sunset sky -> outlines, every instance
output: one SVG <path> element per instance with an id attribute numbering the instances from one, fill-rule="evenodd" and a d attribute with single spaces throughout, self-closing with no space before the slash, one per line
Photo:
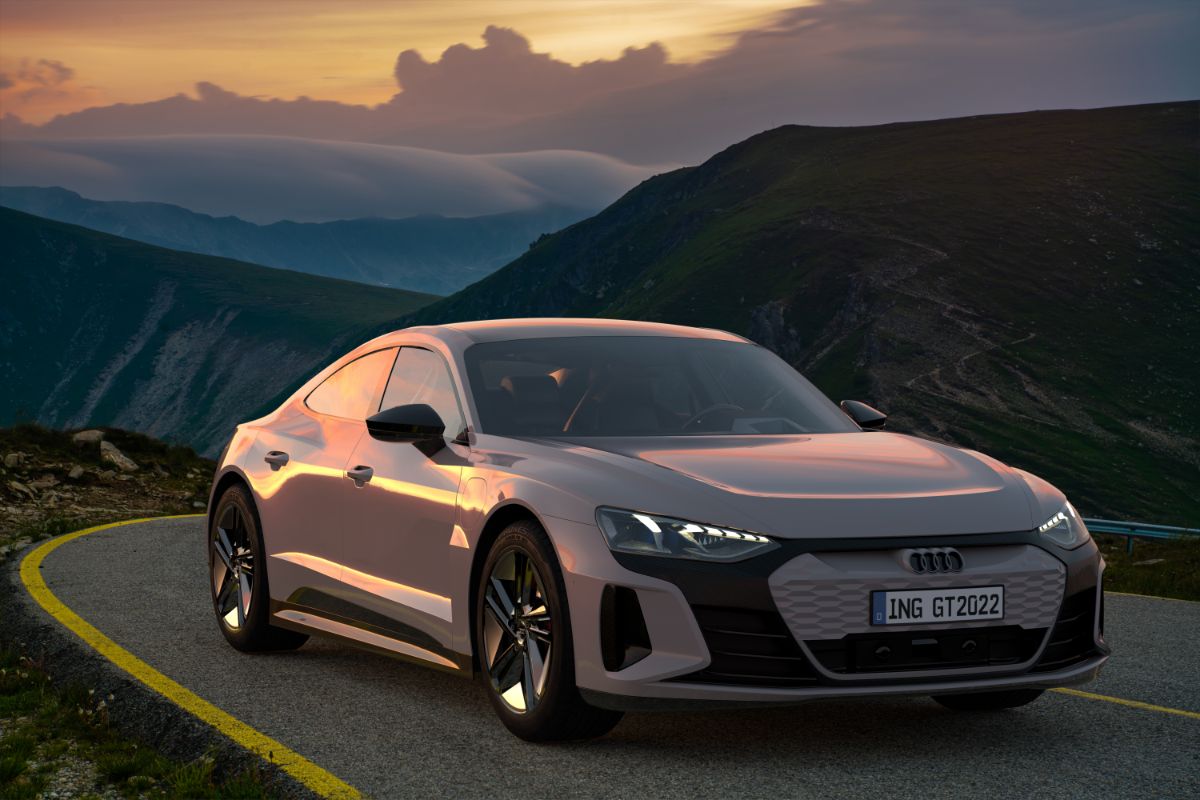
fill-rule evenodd
<path id="1" fill-rule="evenodd" d="M 378 0 L 216 0 L 4 0 L 0 5 L 0 71 L 13 85 L 0 89 L 1 110 L 35 123 L 92 105 L 153 100 L 189 90 L 204 80 L 244 95 L 292 98 L 303 95 L 369 106 L 386 101 L 397 91 L 392 68 L 400 50 L 415 49 L 430 61 L 455 42 L 475 44 L 488 24 L 517 29 L 535 43 L 536 49 L 572 63 L 618 57 L 626 47 L 662 42 L 674 61 L 691 62 L 729 46 L 735 33 L 767 22 L 775 11 L 805 3 L 774 0 L 695 0 L 689 3 L 642 0 L 404 0 L 383 3 Z"/>
<path id="2" fill-rule="evenodd" d="M 518 209 L 545 202 L 599 209 L 650 174 L 702 162 L 736 142 L 780 125 L 848 126 L 1061 108 L 1091 108 L 1200 98 L 1200 2 L 1190 0 L 487 0 L 0 0 L 0 185 L 61 186 L 95 199 L 156 201 L 259 221 L 339 219 L 368 213 L 472 215 Z"/>

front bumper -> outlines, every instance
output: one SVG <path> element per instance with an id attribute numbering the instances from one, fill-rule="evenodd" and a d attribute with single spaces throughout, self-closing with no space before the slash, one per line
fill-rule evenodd
<path id="1" fill-rule="evenodd" d="M 825 698 L 972 692 L 1028 687 L 1044 688 L 1088 682 L 1096 676 L 1110 653 L 1103 637 L 1102 559 L 1093 543 L 1068 552 L 1044 544 L 1034 532 L 917 539 L 795 540 L 764 556 L 729 565 L 610 553 L 595 527 L 563 522 L 580 530 L 553 532 L 552 538 L 573 543 L 564 561 L 574 634 L 577 684 L 591 703 L 612 708 L 668 708 L 710 703 L 744 705 L 784 704 Z M 869 624 L 867 607 L 870 590 L 990 585 L 998 582 L 1006 585 L 1006 617 L 1003 621 L 875 628 Z M 907 547 L 957 547 L 967 562 L 960 573 L 919 576 L 906 571 L 898 554 Z M 631 626 L 614 634 L 614 607 L 619 615 L 637 614 L 648 647 L 634 646 L 614 655 Z M 613 606 L 613 590 L 637 599 Z M 892 656 L 885 662 L 874 656 L 883 646 Z"/>

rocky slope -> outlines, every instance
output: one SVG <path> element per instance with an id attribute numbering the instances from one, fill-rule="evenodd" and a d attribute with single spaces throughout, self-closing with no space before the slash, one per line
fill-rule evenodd
<path id="1" fill-rule="evenodd" d="M 234 425 L 266 408 L 330 360 L 365 339 L 372 328 L 431 301 L 431 296 L 370 286 L 158 248 L 0 208 L 0 277 L 5 291 L 0 306 L 0 384 L 0 425 L 26 420 L 57 428 L 105 425 L 143 432 L 212 455 L 225 443 Z"/>
<path id="2" fill-rule="evenodd" d="M 862 397 L 891 412 L 898 427 L 984 450 L 1055 480 L 1088 514 L 1200 525 L 1200 295 L 1200 186 L 1196 173 L 1200 104 L 1189 102 L 1081 111 L 1038 112 L 844 129 L 786 126 L 728 148 L 702 165 L 652 178 L 597 216 L 543 240 L 504 270 L 403 320 L 421 322 L 532 315 L 625 317 L 720 327 L 747 335 L 780 353 L 835 398 Z"/>
<path id="3" fill-rule="evenodd" d="M 186 447 L 168 445 L 142 435 L 111 429 L 93 429 L 70 433 L 26 425 L 0 430 L 0 558 L 38 538 L 115 520 L 170 514 L 203 513 L 216 463 L 200 457 Z"/>
<path id="4" fill-rule="evenodd" d="M 541 234 L 556 231 L 587 216 L 589 211 L 548 205 L 526 211 L 467 218 L 424 216 L 401 219 L 354 219 L 320 223 L 278 222 L 262 226 L 234 217 L 215 217 L 165 203 L 90 200 L 63 188 L 0 187 L 0 206 L 167 248 L 223 257 L 313 274 L 437 294 L 449 294 L 479 280 L 517 257 Z"/>

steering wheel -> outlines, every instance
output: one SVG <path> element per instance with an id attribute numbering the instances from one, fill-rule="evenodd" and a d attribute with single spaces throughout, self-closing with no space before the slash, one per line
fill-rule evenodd
<path id="1" fill-rule="evenodd" d="M 714 412 L 721 411 L 727 412 L 731 414 L 744 413 L 745 409 L 737 405 L 726 403 L 716 403 L 701 410 L 690 417 L 681 427 L 681 431 L 686 431 L 700 422 L 708 415 Z"/>

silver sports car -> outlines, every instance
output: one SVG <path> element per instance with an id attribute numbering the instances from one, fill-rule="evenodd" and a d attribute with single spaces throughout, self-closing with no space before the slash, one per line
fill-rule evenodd
<path id="1" fill-rule="evenodd" d="M 923 694 L 954 710 L 1002 709 L 1029 703 L 1048 688 L 1092 680 L 1109 656 L 1103 635 L 1102 557 L 1064 494 L 1037 477 L 972 451 L 881 430 L 885 415 L 858 401 L 836 406 L 778 357 L 741 337 L 713 330 L 609 320 L 530 319 L 453 324 L 396 331 L 364 344 L 321 371 L 271 414 L 240 426 L 221 457 L 212 489 L 208 527 L 212 599 L 220 628 L 233 647 L 248 651 L 299 647 L 313 632 L 481 680 L 499 716 L 514 734 L 533 741 L 601 736 L 617 723 L 623 711 L 708 704 L 765 705 L 838 697 Z"/>

